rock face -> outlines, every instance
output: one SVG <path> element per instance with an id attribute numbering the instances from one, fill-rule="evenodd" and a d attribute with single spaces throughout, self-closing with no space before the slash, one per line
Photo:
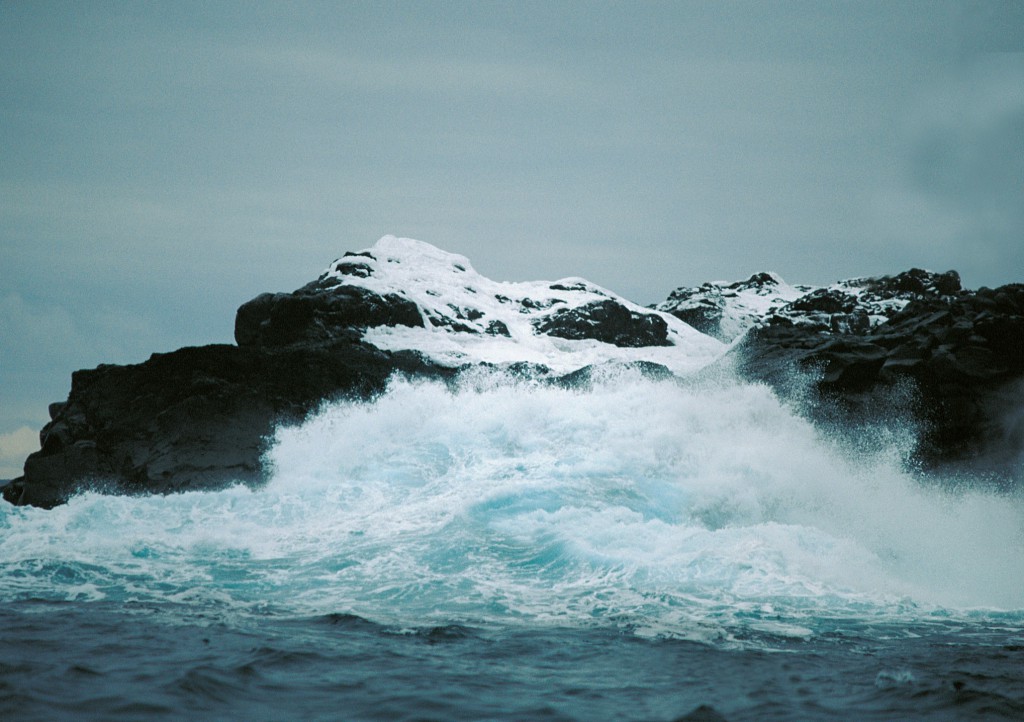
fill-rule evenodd
<path id="1" fill-rule="evenodd" d="M 385 237 L 370 249 L 338 258 L 318 279 L 291 293 L 263 294 L 242 305 L 236 313 L 235 344 L 185 348 L 130 366 L 105 365 L 73 374 L 68 400 L 50 406 L 51 421 L 41 430 L 42 449 L 26 459 L 24 475 L 3 487 L 3 497 L 13 503 L 52 507 L 85 487 L 120 493 L 164 493 L 262 482 L 261 455 L 276 424 L 300 420 L 327 399 L 371 397 L 383 391 L 393 373 L 447 379 L 482 363 L 566 385 L 586 384 L 595 363 L 629 363 L 655 379 L 729 365 L 745 378 L 770 383 L 782 395 L 811 390 L 806 412 L 818 421 L 869 424 L 908 414 L 923 425 L 914 460 L 925 466 L 985 463 L 996 472 L 1021 464 L 1024 435 L 1024 284 L 964 292 L 955 273 L 934 274 L 916 269 L 890 277 L 845 281 L 823 288 L 788 285 L 774 274 L 762 273 L 740 282 L 677 290 L 657 308 L 645 309 L 582 279 L 523 283 L 495 282 L 476 273 L 465 258 L 417 241 Z M 793 387 L 803 371 L 809 383 Z"/>
<path id="2" fill-rule="evenodd" d="M 535 329 L 540 333 L 567 339 L 591 339 L 621 347 L 672 346 L 668 336 L 668 325 L 662 317 L 652 314 L 634 312 L 613 300 L 609 299 L 574 308 L 560 309 L 534 323 Z"/>
<path id="3" fill-rule="evenodd" d="M 746 280 L 731 283 L 723 282 L 708 282 L 696 288 L 681 287 L 673 291 L 667 299 L 654 308 L 670 314 L 691 325 L 698 330 L 724 341 L 732 340 L 765 318 L 779 312 L 786 304 L 799 298 L 810 291 L 810 287 L 790 286 L 774 273 L 758 273 Z"/>
<path id="4" fill-rule="evenodd" d="M 381 391 L 393 370 L 432 374 L 445 373 L 412 354 L 387 354 L 358 343 L 337 344 L 303 345 L 271 350 L 225 345 L 185 348 L 171 353 L 154 355 L 144 363 L 127 366 L 108 365 L 74 373 L 68 401 L 53 408 L 53 419 L 41 432 L 42 449 L 28 457 L 23 477 L 3 490 L 7 501 L 46 507 L 54 506 L 82 487 L 120 493 L 154 493 L 217 488 L 237 482 L 255 484 L 261 481 L 260 457 L 275 422 L 299 419 L 326 399 L 344 396 L 363 397 Z"/>
<path id="5" fill-rule="evenodd" d="M 1016 284 L 992 290 L 946 293 L 953 285 L 922 291 L 880 323 L 870 323 L 862 309 L 845 304 L 829 315 L 813 298 L 813 322 L 800 323 L 784 313 L 767 319 L 765 324 L 751 330 L 735 350 L 738 368 L 748 378 L 766 381 L 782 392 L 792 383 L 794 369 L 813 372 L 818 404 L 810 414 L 819 418 L 829 413 L 868 423 L 909 413 L 922 426 L 914 459 L 925 467 L 951 466 L 961 462 L 997 473 L 1013 474 L 1024 445 L 1024 425 L 1013 409 L 1024 408 L 1024 285 Z"/>
<path id="6" fill-rule="evenodd" d="M 385 352 L 359 340 L 367 326 L 388 325 L 424 326 L 418 306 L 396 295 L 380 295 L 363 288 L 320 279 L 292 293 L 263 294 L 237 309 L 235 328 L 236 345 L 212 345 L 153 355 L 147 362 L 128 366 L 103 365 L 95 369 L 74 372 L 68 401 L 51 406 L 51 422 L 40 431 L 42 449 L 28 458 L 23 476 L 4 489 L 5 498 L 15 503 L 49 507 L 60 503 L 81 487 L 121 493 L 161 493 L 222 487 L 236 482 L 258 484 L 262 479 L 260 458 L 275 424 L 299 420 L 326 400 L 347 397 L 365 398 L 382 391 L 393 372 L 444 377 L 453 371 L 433 364 L 415 352 Z"/>
<path id="7" fill-rule="evenodd" d="M 582 280 L 513 284 L 492 282 L 473 271 L 467 259 L 416 241 L 386 237 L 371 249 L 339 258 L 315 281 L 291 293 L 262 294 L 237 309 L 234 345 L 211 345 L 154 355 L 144 363 L 126 366 L 107 365 L 74 373 L 68 400 L 51 406 L 51 421 L 40 433 L 42 448 L 27 459 L 23 476 L 2 488 L 5 500 L 50 508 L 84 487 L 119 493 L 158 493 L 217 488 L 234 483 L 259 484 L 262 480 L 261 455 L 277 423 L 298 421 L 327 399 L 372 397 L 384 390 L 392 373 L 450 379 L 465 366 L 482 363 L 504 365 L 516 373 L 563 375 L 567 384 L 578 377 L 565 375 L 600 361 L 645 362 L 645 347 L 657 346 L 665 362 L 682 369 L 703 365 L 718 356 L 722 346 L 668 315 L 642 308 Z"/>
<path id="8" fill-rule="evenodd" d="M 359 287 L 316 282 L 291 293 L 263 294 L 241 306 L 236 314 L 235 337 L 239 347 L 275 347 L 298 343 L 320 343 L 344 340 L 359 340 L 358 329 L 374 326 L 393 325 L 421 327 L 425 324 L 418 308 L 414 303 L 394 294 L 380 295 Z"/>
<path id="9" fill-rule="evenodd" d="M 659 308 L 684 318 L 708 307 L 718 309 L 704 315 L 704 328 L 726 340 L 739 339 L 730 354 L 743 377 L 769 383 L 783 396 L 803 392 L 805 387 L 793 383 L 798 371 L 812 379 L 809 415 L 819 421 L 865 424 L 907 421 L 920 427 L 913 461 L 927 468 L 954 468 L 960 463 L 1010 478 L 1019 470 L 1024 431 L 1019 410 L 1024 404 L 1024 286 L 1016 284 L 973 292 L 963 290 L 956 272 L 936 273 L 915 269 L 893 276 L 843 281 L 824 288 L 790 287 L 772 274 L 760 274 L 738 284 L 706 284 L 696 289 L 678 289 Z"/>
<path id="10" fill-rule="evenodd" d="M 465 257 L 445 252 L 426 244 L 404 239 L 384 238 L 368 251 L 346 255 L 331 265 L 315 283 L 289 296 L 313 294 L 324 299 L 302 301 L 316 308 L 287 313 L 301 317 L 298 321 L 290 320 L 285 326 L 336 328 L 329 308 L 337 302 L 329 297 L 338 294 L 359 295 L 361 308 L 367 308 L 360 318 L 362 340 L 384 350 L 418 349 L 446 366 L 480 363 L 502 364 L 520 361 L 548 367 L 555 373 L 568 373 L 594 362 L 613 361 L 629 362 L 653 361 L 685 374 L 715 360 L 724 350 L 724 346 L 665 312 L 644 308 L 578 277 L 552 282 L 498 282 L 478 274 Z"/>
<path id="11" fill-rule="evenodd" d="M 655 308 L 675 316 L 704 332 L 726 341 L 732 341 L 751 329 L 780 318 L 790 320 L 794 325 L 840 329 L 852 325 L 861 330 L 885 322 L 912 300 L 958 295 L 961 291 L 960 280 L 955 271 L 939 274 L 915 269 L 893 276 L 844 280 L 823 288 L 803 285 L 791 286 L 773 273 L 758 273 L 743 281 L 706 283 L 696 288 L 679 288 Z"/>

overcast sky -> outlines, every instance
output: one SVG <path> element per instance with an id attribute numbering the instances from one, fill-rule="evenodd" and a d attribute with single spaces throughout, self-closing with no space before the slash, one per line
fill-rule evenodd
<path id="1" fill-rule="evenodd" d="M 1024 281 L 1024 3 L 1019 0 L 895 2 L 588 2 L 444 3 L 0 2 L 0 477 L 15 475 L 51 401 L 65 398 L 73 369 L 143 360 L 155 351 L 231 339 L 236 306 L 263 291 L 291 290 L 310 280 L 344 251 L 365 248 L 386 233 L 410 236 L 468 256 L 480 273 L 505 281 L 584 276 L 643 304 L 661 301 L 674 287 L 774 270 L 793 283 L 821 283 L 918 267 L 959 270 L 969 287 Z"/>

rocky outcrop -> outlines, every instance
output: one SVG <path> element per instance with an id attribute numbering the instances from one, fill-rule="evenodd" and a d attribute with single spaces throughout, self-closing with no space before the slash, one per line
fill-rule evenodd
<path id="1" fill-rule="evenodd" d="M 743 281 L 706 283 L 696 288 L 675 289 L 666 300 L 654 307 L 693 325 L 700 330 L 728 342 L 737 339 L 749 330 L 780 319 L 787 319 L 794 325 L 828 329 L 839 331 L 849 328 L 865 332 L 870 326 L 885 322 L 912 300 L 953 296 L 962 292 L 957 272 L 933 273 L 917 268 L 893 276 L 849 279 L 825 287 L 791 286 L 774 273 L 758 273 Z"/>
<path id="2" fill-rule="evenodd" d="M 669 346 L 668 325 L 660 315 L 632 311 L 622 304 L 609 299 L 573 308 L 563 308 L 537 320 L 533 327 L 540 333 L 561 338 L 577 340 L 591 339 L 621 347 Z"/>
<path id="3" fill-rule="evenodd" d="M 674 290 L 664 302 L 658 304 L 653 308 L 674 316 L 702 332 L 727 342 L 736 338 L 766 317 L 778 313 L 787 304 L 808 292 L 810 287 L 794 287 L 787 284 L 774 273 L 758 273 L 741 282 L 709 282 L 695 288 L 680 287 Z"/>
<path id="4" fill-rule="evenodd" d="M 476 274 L 465 259 L 416 241 L 386 237 L 370 250 L 341 256 L 315 281 L 291 293 L 265 293 L 240 306 L 235 316 L 235 344 L 180 349 L 128 367 L 109 365 L 74 373 L 68 400 L 51 406 L 51 420 L 40 433 L 42 448 L 27 459 L 23 476 L 2 487 L 5 500 L 50 508 L 84 487 L 118 493 L 159 493 L 218 488 L 232 483 L 259 484 L 263 479 L 261 456 L 276 424 L 298 421 L 324 401 L 340 398 L 368 398 L 383 391 L 393 373 L 449 379 L 467 365 L 493 363 L 486 355 L 472 356 L 482 341 L 532 349 L 533 357 L 508 360 L 507 349 L 495 354 L 513 374 L 550 374 L 553 379 L 604 358 L 599 352 L 574 359 L 572 350 L 550 344 L 554 338 L 608 345 L 610 359 L 617 349 L 673 346 L 678 340 L 691 342 L 677 353 L 685 360 L 695 349 L 711 360 L 718 346 L 664 314 L 643 310 L 578 278 L 556 283 L 499 284 Z M 585 376 L 566 376 L 562 384 L 585 383 Z M 561 353 L 562 369 L 544 364 Z M 420 334 L 404 338 L 402 331 Z"/>
<path id="5" fill-rule="evenodd" d="M 236 313 L 235 344 L 185 348 L 129 366 L 106 365 L 74 373 L 68 400 L 50 406 L 51 421 L 41 431 L 41 449 L 26 460 L 23 476 L 2 487 L 5 500 L 50 508 L 84 487 L 119 493 L 164 493 L 262 483 L 261 456 L 277 423 L 297 421 L 328 399 L 369 398 L 383 391 L 393 373 L 449 379 L 482 364 L 572 387 L 590 384 L 594 363 L 630 364 L 653 379 L 729 364 L 745 378 L 769 383 L 782 395 L 800 398 L 809 417 L 828 424 L 882 424 L 899 417 L 922 427 L 913 461 L 927 467 L 967 463 L 1000 472 L 1020 468 L 1024 435 L 1024 284 L 964 292 L 955 273 L 935 274 L 915 269 L 895 276 L 839 282 L 828 287 L 790 286 L 772 273 L 757 274 L 742 282 L 679 289 L 656 309 L 644 309 L 581 279 L 525 283 L 494 282 L 475 273 L 467 259 L 416 241 L 386 237 L 370 249 L 338 258 L 317 280 L 291 293 L 263 294 L 242 305 Z M 682 322 L 681 318 L 732 344 L 731 348 Z"/>
<path id="6" fill-rule="evenodd" d="M 987 473 L 1004 483 L 1016 483 L 1024 466 L 1024 369 L 1024 298 L 1019 283 L 996 289 L 964 290 L 957 272 L 936 273 L 913 269 L 891 276 L 845 280 L 826 287 L 790 286 L 775 274 L 761 273 L 736 283 L 706 283 L 696 288 L 679 288 L 657 307 L 735 345 L 727 356 L 743 378 L 768 383 L 818 423 L 847 435 L 854 428 L 914 427 L 915 441 L 909 460 L 915 467 L 955 472 L 960 466 Z"/>
<path id="7" fill-rule="evenodd" d="M 365 397 L 380 392 L 393 372 L 443 375 L 447 373 L 413 354 L 388 354 L 362 344 L 345 342 L 298 345 L 269 351 L 251 347 L 220 345 L 181 349 L 171 353 L 154 355 L 144 363 L 126 366 L 107 365 L 74 373 L 68 401 L 52 407 L 52 421 L 41 430 L 42 449 L 27 458 L 23 476 L 4 489 L 4 497 L 13 503 L 49 507 L 59 504 L 74 492 L 87 487 L 115 493 L 161 493 L 218 488 L 235 483 L 259 484 L 262 480 L 261 455 L 276 422 L 298 420 L 328 398 Z"/>
<path id="8" fill-rule="evenodd" d="M 1024 285 L 1017 284 L 974 292 L 962 291 L 953 274 L 937 274 L 924 278 L 924 272 L 914 271 L 870 285 L 881 300 L 905 300 L 873 314 L 863 307 L 863 298 L 841 297 L 832 289 L 807 294 L 751 330 L 732 352 L 738 368 L 745 377 L 767 382 L 785 395 L 794 389 L 794 372 L 806 371 L 814 394 L 807 408 L 811 417 L 866 424 L 898 419 L 914 422 L 920 428 L 913 461 L 927 468 L 954 468 L 961 464 L 1010 478 L 1018 471 L 1024 443 L 1024 423 L 1012 410 L 1024 406 Z"/>
<path id="9" fill-rule="evenodd" d="M 274 347 L 301 344 L 332 342 L 342 340 L 359 340 L 359 330 L 374 326 L 394 326 L 423 327 L 424 321 L 416 304 L 395 294 L 380 295 L 361 287 L 344 285 L 331 281 L 317 281 L 291 293 L 262 294 L 238 308 L 235 325 L 235 339 L 240 347 Z"/>

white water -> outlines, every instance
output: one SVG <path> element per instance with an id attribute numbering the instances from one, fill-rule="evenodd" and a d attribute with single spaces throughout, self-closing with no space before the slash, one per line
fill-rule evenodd
<path id="1" fill-rule="evenodd" d="M 969 608 L 1024 610 L 1024 506 L 1020 498 L 926 487 L 897 469 L 895 452 L 851 459 L 760 386 L 732 382 L 690 386 L 613 371 L 590 390 L 576 391 L 480 376 L 453 392 L 441 384 L 398 381 L 377 402 L 332 405 L 300 427 L 281 429 L 267 460 L 274 472 L 265 489 L 136 498 L 84 494 L 51 511 L 6 507 L 0 512 L 0 598 L 158 600 L 303 614 L 349 612 L 383 622 L 412 625 L 447 622 L 626 625 L 650 633 L 717 639 L 745 627 L 801 636 L 822 617 L 883 618 L 965 614 Z"/>
<path id="2" fill-rule="evenodd" d="M 384 350 L 416 350 L 443 366 L 456 367 L 471 363 L 503 364 L 525 362 L 543 365 L 557 373 L 569 373 L 588 365 L 611 361 L 649 361 L 663 365 L 679 374 L 691 373 L 708 365 L 723 353 L 726 346 L 667 313 L 660 313 L 637 305 L 582 278 L 566 278 L 555 284 L 547 281 L 519 282 L 496 282 L 475 272 L 466 256 L 450 253 L 418 240 L 385 236 L 365 252 L 370 256 L 341 257 L 322 276 L 331 277 L 348 286 L 360 286 L 376 293 L 397 295 L 415 303 L 423 317 L 424 327 L 379 326 L 366 329 L 362 340 Z M 609 299 L 635 313 L 659 316 L 666 326 L 667 346 L 621 347 L 589 339 L 566 339 L 535 332 L 534 322 L 555 310 L 566 310 Z M 373 272 L 363 279 L 337 271 L 338 265 L 357 263 Z M 454 315 L 460 324 L 476 332 L 459 332 L 435 326 L 434 321 Z M 509 336 L 489 333 L 488 327 L 499 321 Z"/>

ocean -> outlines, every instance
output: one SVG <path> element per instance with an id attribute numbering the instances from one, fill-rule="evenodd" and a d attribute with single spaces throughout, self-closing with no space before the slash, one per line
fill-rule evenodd
<path id="1" fill-rule="evenodd" d="M 976 477 L 936 478 L 904 470 L 912 429 L 889 428 L 831 437 L 766 388 L 725 377 L 679 382 L 620 368 L 599 373 L 586 387 L 568 388 L 481 371 L 457 385 L 398 379 L 374 401 L 328 403 L 302 425 L 280 428 L 269 444 L 267 486 L 144 498 L 82 493 L 54 510 L 0 506 L 0 718 L 7 720 L 675 720 L 683 717 L 734 720 L 1024 719 L 1024 498 Z"/>

